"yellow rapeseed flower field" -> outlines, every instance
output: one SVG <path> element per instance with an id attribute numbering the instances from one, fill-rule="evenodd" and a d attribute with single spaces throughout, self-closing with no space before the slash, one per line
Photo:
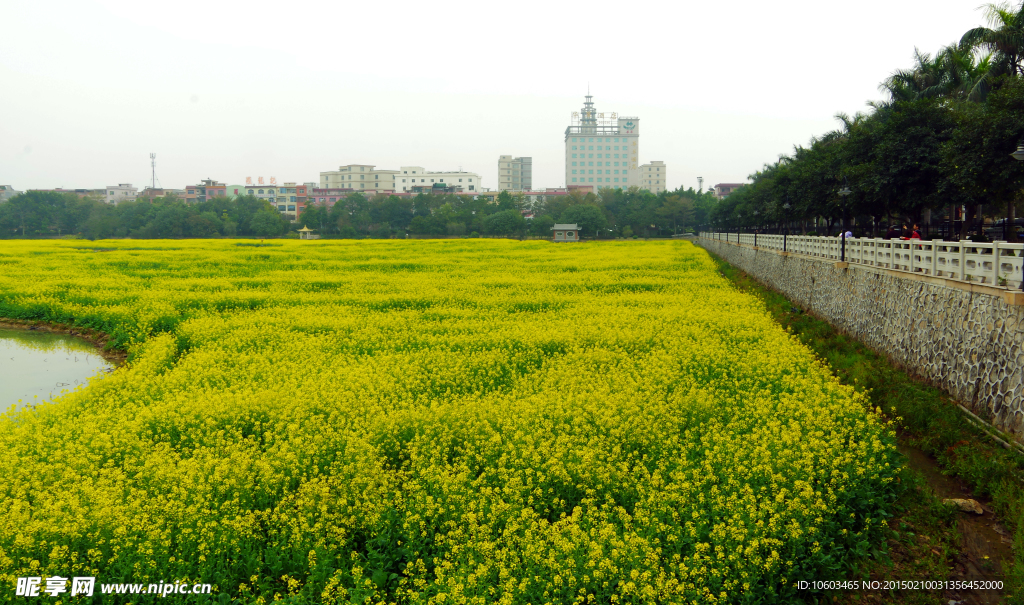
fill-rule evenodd
<path id="1" fill-rule="evenodd" d="M 15 579 L 24 576 L 96 576 L 104 581 L 213 583 L 218 602 L 369 603 L 783 603 L 797 596 L 795 581 L 831 577 L 875 539 L 893 497 L 895 470 L 891 433 L 866 403 L 771 319 L 757 299 L 734 290 L 703 251 L 687 242 L 614 242 L 578 245 L 492 240 L 274 242 L 271 246 L 203 240 L 150 242 L 12 241 L 0 242 L 0 316 L 70 323 L 106 331 L 131 353 L 127 365 L 54 402 L 0 418 L 0 601 L 13 601 Z"/>

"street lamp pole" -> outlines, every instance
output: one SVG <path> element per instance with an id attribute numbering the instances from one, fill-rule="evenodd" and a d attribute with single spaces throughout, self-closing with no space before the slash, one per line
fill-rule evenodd
<path id="1" fill-rule="evenodd" d="M 846 177 L 844 177 L 844 188 L 837 193 L 843 198 L 843 223 L 841 237 L 841 262 L 845 262 L 845 253 L 846 231 L 845 221 L 846 199 L 852 192 L 848 186 L 848 181 Z"/>

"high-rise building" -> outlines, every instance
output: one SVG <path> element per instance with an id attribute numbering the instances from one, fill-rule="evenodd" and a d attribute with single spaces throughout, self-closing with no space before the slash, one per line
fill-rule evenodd
<path id="1" fill-rule="evenodd" d="M 638 163 L 639 117 L 622 117 L 615 113 L 598 113 L 592 101 L 592 96 L 588 94 L 583 109 L 573 113 L 571 123 L 565 132 L 565 175 L 567 187 L 584 185 L 593 186 L 597 189 L 609 187 L 616 188 L 626 188 L 640 185 Z"/>
<path id="2" fill-rule="evenodd" d="M 499 168 L 498 173 L 499 177 L 498 188 L 499 191 L 527 191 L 532 189 L 532 157 L 522 157 L 514 158 L 510 155 L 503 155 L 499 157 Z"/>
<path id="3" fill-rule="evenodd" d="M 663 161 L 653 161 L 640 167 L 640 181 L 639 185 L 641 189 L 646 189 L 655 194 L 659 194 L 663 191 L 667 190 L 667 168 Z"/>

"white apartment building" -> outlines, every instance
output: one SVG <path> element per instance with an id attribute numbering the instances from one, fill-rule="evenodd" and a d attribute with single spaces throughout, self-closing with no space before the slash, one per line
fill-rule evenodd
<path id="1" fill-rule="evenodd" d="M 616 113 L 598 113 L 594 107 L 591 95 L 587 95 L 583 110 L 573 113 L 571 124 L 565 131 L 565 183 L 567 187 L 587 185 L 597 189 L 609 187 L 616 188 L 627 188 L 631 186 L 641 186 L 640 170 L 638 164 L 639 117 L 621 117 Z"/>
<path id="2" fill-rule="evenodd" d="M 350 188 L 356 191 L 372 190 L 373 192 L 388 191 L 400 191 L 396 187 L 396 177 L 399 171 L 391 170 L 376 170 L 374 165 L 357 165 L 340 166 L 337 171 L 320 172 L 320 188 L 328 189 L 333 188 Z"/>
<path id="3" fill-rule="evenodd" d="M 514 158 L 510 155 L 501 155 L 499 159 L 498 174 L 498 191 L 528 191 L 532 189 L 532 157 L 522 157 Z"/>
<path id="4" fill-rule="evenodd" d="M 440 172 L 428 171 L 419 166 L 402 166 L 398 172 L 395 191 L 400 192 L 411 192 L 414 186 L 429 187 L 436 183 L 443 183 L 445 187 L 461 188 L 463 192 L 478 192 L 482 191 L 480 176 L 476 173 L 461 171 Z"/>
<path id="5" fill-rule="evenodd" d="M 640 181 L 639 185 L 641 189 L 646 189 L 655 194 L 659 194 L 663 191 L 667 190 L 667 168 L 663 161 L 653 161 L 650 163 L 640 166 Z"/>
<path id="6" fill-rule="evenodd" d="M 135 201 L 138 195 L 138 189 L 129 184 L 119 184 L 116 186 L 110 186 L 106 187 L 105 200 L 108 204 L 116 205 L 122 201 Z"/>

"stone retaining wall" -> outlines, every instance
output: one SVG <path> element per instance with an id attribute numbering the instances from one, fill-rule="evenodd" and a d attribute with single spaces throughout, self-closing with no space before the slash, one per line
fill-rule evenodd
<path id="1" fill-rule="evenodd" d="M 810 258 L 700 238 L 693 241 L 729 262 L 841 330 L 888 357 L 903 368 L 922 377 L 951 394 L 966 407 L 1020 442 L 1024 442 L 1024 345 L 1024 306 L 1012 302 L 1021 296 L 964 283 L 951 285 L 947 280 Z"/>

